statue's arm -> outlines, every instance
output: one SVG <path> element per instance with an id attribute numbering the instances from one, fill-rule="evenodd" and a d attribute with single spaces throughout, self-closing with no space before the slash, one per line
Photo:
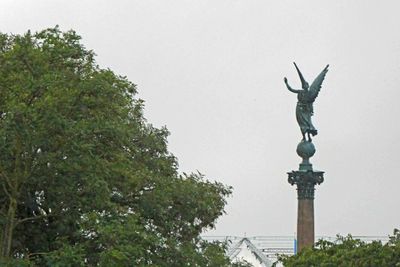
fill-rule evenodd
<path id="1" fill-rule="evenodd" d="M 299 90 L 291 88 L 291 87 L 288 83 L 287 79 L 285 76 L 284 81 L 288 90 L 292 92 L 297 94 L 298 93 L 302 91 L 303 90 Z"/>

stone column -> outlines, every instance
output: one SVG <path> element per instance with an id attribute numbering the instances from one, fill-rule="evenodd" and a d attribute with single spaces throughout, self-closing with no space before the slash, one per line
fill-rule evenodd
<path id="1" fill-rule="evenodd" d="M 312 199 L 298 199 L 298 207 L 297 230 L 297 235 L 298 251 L 301 251 L 305 247 L 313 245 L 315 240 L 314 229 L 314 204 Z"/>
<path id="2" fill-rule="evenodd" d="M 320 171 L 313 171 L 312 165 L 309 161 L 309 158 L 315 154 L 315 146 L 310 141 L 303 141 L 298 145 L 297 152 L 303 159 L 298 171 L 293 171 L 288 173 L 288 182 L 292 185 L 296 184 L 297 188 L 298 204 L 297 233 L 297 249 L 299 253 L 304 248 L 313 246 L 315 240 L 314 225 L 314 200 L 315 184 L 321 184 L 324 180 L 323 176 L 324 172 Z"/>

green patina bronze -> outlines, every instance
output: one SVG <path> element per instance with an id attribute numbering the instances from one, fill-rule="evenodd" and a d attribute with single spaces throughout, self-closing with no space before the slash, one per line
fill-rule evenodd
<path id="1" fill-rule="evenodd" d="M 310 141 L 306 140 L 302 140 L 298 145 L 296 151 L 298 155 L 302 158 L 302 162 L 299 165 L 299 170 L 290 172 L 288 174 L 288 182 L 292 185 L 296 184 L 297 186 L 298 199 L 314 199 L 315 184 L 321 184 L 324 180 L 323 173 L 325 172 L 313 170 L 313 167 L 309 160 L 316 152 L 314 144 Z"/>
<path id="2" fill-rule="evenodd" d="M 302 84 L 302 89 L 292 89 L 288 82 L 287 78 L 285 76 L 284 81 L 289 91 L 298 94 L 298 100 L 296 108 L 296 118 L 301 130 L 302 135 L 304 141 L 306 138 L 306 133 L 308 137 L 308 141 L 312 141 L 310 134 L 313 136 L 317 135 L 317 129 L 313 125 L 311 120 L 311 116 L 313 116 L 313 103 L 318 95 L 321 88 L 322 83 L 328 70 L 329 64 L 323 70 L 317 77 L 310 86 L 304 78 L 302 74 L 296 64 L 294 63 Z"/>
<path id="3" fill-rule="evenodd" d="M 292 185 L 296 184 L 297 186 L 297 191 L 298 199 L 314 199 L 315 186 L 316 184 L 320 184 L 324 181 L 324 177 L 323 176 L 324 172 L 322 171 L 306 170 L 308 171 L 300 170 L 298 171 L 293 171 L 288 173 L 289 179 L 288 177 L 288 182 Z"/>
<path id="4" fill-rule="evenodd" d="M 323 174 L 325 172 L 313 170 L 313 166 L 310 162 L 310 158 L 315 154 L 316 150 L 311 137 L 317 135 L 318 131 L 314 126 L 311 119 L 313 115 L 313 104 L 318 95 L 327 72 L 329 65 L 326 66 L 319 75 L 318 75 L 310 86 L 303 76 L 296 63 L 294 63 L 302 84 L 302 89 L 294 89 L 289 85 L 286 76 L 284 79 L 287 89 L 292 92 L 297 94 L 298 101 L 296 108 L 296 118 L 300 128 L 302 136 L 302 139 L 298 145 L 296 151 L 298 155 L 303 159 L 299 166 L 299 170 L 290 172 L 288 174 L 288 182 L 292 185 L 297 184 L 298 199 L 314 199 L 315 185 L 323 182 L 324 180 Z"/>

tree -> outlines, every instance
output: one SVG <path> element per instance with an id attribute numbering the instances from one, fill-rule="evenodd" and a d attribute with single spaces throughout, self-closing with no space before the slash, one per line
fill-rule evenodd
<path id="1" fill-rule="evenodd" d="M 294 256 L 280 256 L 279 261 L 286 267 L 296 266 L 297 267 L 311 267 L 315 266 L 336 267 L 374 267 L 372 266 L 389 267 L 400 266 L 400 231 L 395 228 L 393 236 L 390 236 L 388 243 L 384 244 L 380 241 L 375 241 L 368 243 L 355 239 L 350 234 L 346 237 L 338 236 L 336 242 L 332 242 L 324 240 L 319 240 L 316 244 L 314 248 L 307 248 L 303 250 L 298 254 Z"/>
<path id="2" fill-rule="evenodd" d="M 99 68 L 94 59 L 95 55 L 80 43 L 80 37 L 74 31 L 62 32 L 57 27 L 32 34 L 31 32 L 21 35 L 0 34 L 0 261 L 10 265 L 29 266 L 226 266 L 230 263 L 224 255 L 224 247 L 219 244 L 204 242 L 199 236 L 203 230 L 214 226 L 216 219 L 224 213 L 225 199 L 231 192 L 231 188 L 216 182 L 209 182 L 200 174 L 179 174 L 177 170 L 177 159 L 167 150 L 167 128 L 154 128 L 143 116 L 143 100 L 136 98 L 136 86 L 124 77 L 114 74 L 111 70 Z"/>

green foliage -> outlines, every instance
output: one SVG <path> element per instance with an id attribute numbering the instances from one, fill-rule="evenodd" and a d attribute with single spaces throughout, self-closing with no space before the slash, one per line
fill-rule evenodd
<path id="1" fill-rule="evenodd" d="M 303 250 L 298 254 L 294 256 L 281 256 L 279 259 L 285 267 L 310 267 L 314 266 L 323 267 L 372 267 L 376 266 L 383 267 L 389 267 L 400 266 L 400 231 L 395 228 L 393 236 L 390 236 L 389 242 L 385 244 L 379 241 L 375 241 L 368 243 L 355 239 L 350 234 L 346 237 L 338 236 L 336 242 L 332 242 L 324 240 L 319 240 L 316 244 L 314 248 L 307 248 Z"/>
<path id="2" fill-rule="evenodd" d="M 62 242 L 58 241 L 59 245 L 59 248 L 42 255 L 44 259 L 38 259 L 39 265 L 44 263 L 48 266 L 57 267 L 72 266 L 77 267 L 81 267 L 85 266 L 85 252 L 83 246 L 78 245 L 72 246 L 66 242 Z"/>
<path id="3" fill-rule="evenodd" d="M 102 69 L 94 62 L 94 53 L 83 46 L 78 35 L 74 31 L 61 32 L 57 27 L 33 34 L 15 35 L 0 34 L 0 254 L 0 258 L 11 266 L 17 261 L 16 265 L 49 266 L 229 266 L 222 245 L 202 241 L 199 236 L 203 230 L 214 226 L 216 219 L 224 212 L 225 198 L 231 193 L 231 189 L 219 183 L 210 183 L 200 174 L 178 175 L 176 158 L 166 149 L 168 132 L 165 128 L 157 129 L 147 122 L 143 116 L 143 100 L 136 98 L 136 86 L 124 77 L 116 75 L 109 69 Z"/>

